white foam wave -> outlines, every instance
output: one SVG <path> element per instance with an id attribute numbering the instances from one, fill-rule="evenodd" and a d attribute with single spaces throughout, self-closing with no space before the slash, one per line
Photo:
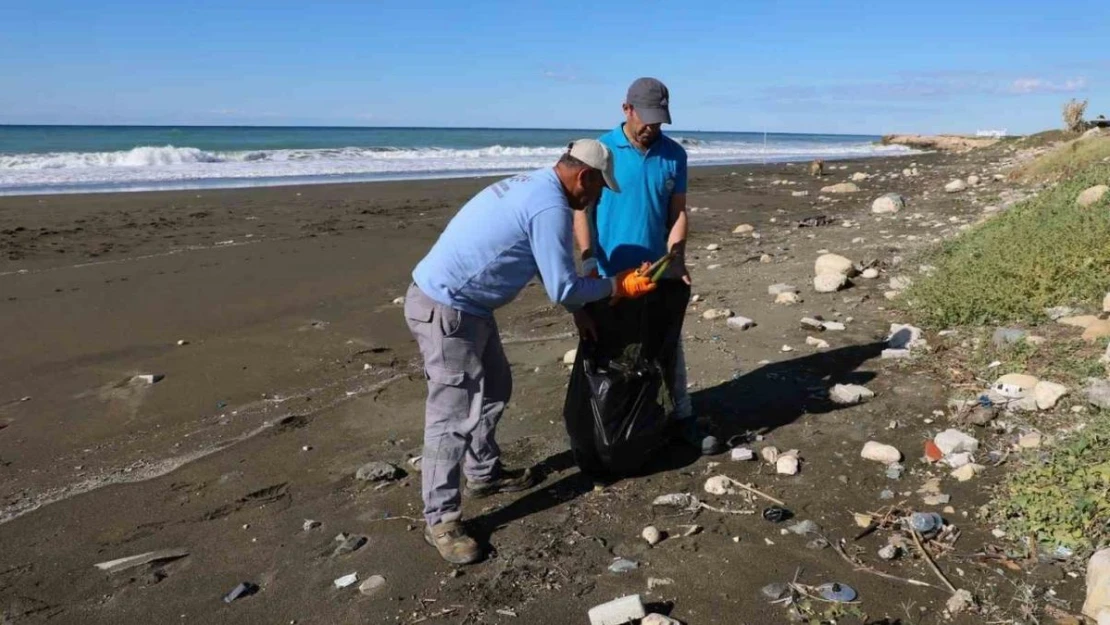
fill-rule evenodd
<path id="1" fill-rule="evenodd" d="M 360 147 L 239 151 L 205 151 L 193 147 L 145 146 L 117 152 L 66 152 L 39 154 L 0 154 L 0 194 L 86 190 L 117 190 L 147 188 L 183 188 L 195 186 L 243 186 L 264 181 L 268 184 L 345 179 L 369 180 L 396 177 L 428 178 L 524 170 L 552 164 L 565 148 L 559 147 L 520 147 L 496 145 L 475 149 Z M 904 154 L 912 151 L 902 146 L 880 146 L 869 143 L 775 142 L 765 146 L 761 143 L 698 141 L 688 141 L 686 147 L 691 165 L 793 160 L 815 158 L 852 158 Z"/>

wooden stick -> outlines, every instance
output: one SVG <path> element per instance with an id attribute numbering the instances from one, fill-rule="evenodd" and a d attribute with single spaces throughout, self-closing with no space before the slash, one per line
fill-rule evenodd
<path id="1" fill-rule="evenodd" d="M 780 506 L 786 507 L 786 503 L 758 490 L 747 484 L 741 483 L 729 477 L 731 483 L 751 493 L 759 496 Z"/>
<path id="2" fill-rule="evenodd" d="M 950 581 L 939 568 L 934 561 L 930 553 L 926 550 L 916 529 L 910 528 L 913 537 L 917 547 L 922 553 L 927 562 L 935 573 L 945 584 L 954 595 L 958 591 Z"/>
<path id="3" fill-rule="evenodd" d="M 943 591 L 944 589 L 929 583 L 913 579 L 898 577 L 875 569 L 862 564 L 849 557 L 843 550 L 839 543 L 832 542 L 825 538 L 833 547 L 836 552 L 857 571 L 866 572 L 888 579 L 902 582 L 917 586 L 931 588 Z"/>

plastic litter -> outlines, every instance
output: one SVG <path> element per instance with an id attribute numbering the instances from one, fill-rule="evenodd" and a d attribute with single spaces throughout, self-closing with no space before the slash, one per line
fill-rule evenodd
<path id="1" fill-rule="evenodd" d="M 610 572 L 619 574 L 629 572 L 637 569 L 639 565 L 637 562 L 624 558 L 617 558 L 610 564 L 608 568 Z"/>
<path id="2" fill-rule="evenodd" d="M 828 601 L 843 603 L 854 601 L 857 596 L 857 592 L 851 587 L 843 584 L 835 583 L 829 583 L 818 587 L 817 589 L 822 598 Z"/>
<path id="3" fill-rule="evenodd" d="M 253 594 L 259 590 L 258 586 L 250 582 L 242 582 L 223 597 L 223 601 L 229 604 L 236 600 Z"/>
<path id="4" fill-rule="evenodd" d="M 794 516 L 790 510 L 779 506 L 772 506 L 763 510 L 762 517 L 766 520 L 773 523 L 779 523 L 788 520 Z"/>
<path id="5" fill-rule="evenodd" d="M 944 525 L 944 521 L 940 514 L 930 512 L 914 512 L 909 519 L 910 525 L 917 532 L 923 534 L 929 534 L 939 530 Z"/>

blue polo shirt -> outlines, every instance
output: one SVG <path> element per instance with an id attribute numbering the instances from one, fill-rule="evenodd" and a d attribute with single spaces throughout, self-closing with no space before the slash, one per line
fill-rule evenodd
<path id="1" fill-rule="evenodd" d="M 614 160 L 614 173 L 621 193 L 613 193 L 605 189 L 595 209 L 594 230 L 594 251 L 602 276 L 613 276 L 621 271 L 639 266 L 643 262 L 654 262 L 667 253 L 669 207 L 672 194 L 687 192 L 687 155 L 683 147 L 665 135 L 661 135 L 644 153 L 630 143 L 624 133 L 622 124 L 598 138 L 611 149 Z"/>

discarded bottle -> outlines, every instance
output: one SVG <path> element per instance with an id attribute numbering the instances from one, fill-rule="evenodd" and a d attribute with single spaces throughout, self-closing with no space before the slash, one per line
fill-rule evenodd
<path id="1" fill-rule="evenodd" d="M 818 587 L 818 591 L 823 599 L 833 602 L 846 603 L 856 600 L 857 592 L 849 586 L 837 583 L 829 583 Z"/>
<path id="2" fill-rule="evenodd" d="M 910 526 L 916 531 L 924 535 L 938 531 L 944 524 L 944 520 L 939 514 L 931 512 L 924 513 L 922 512 L 914 512 L 910 518 Z"/>
<path id="3" fill-rule="evenodd" d="M 634 561 L 624 558 L 617 558 L 610 564 L 608 568 L 610 572 L 619 574 L 632 571 L 638 568 L 638 563 Z"/>
<path id="4" fill-rule="evenodd" d="M 766 520 L 773 523 L 780 523 L 793 517 L 793 513 L 788 509 L 778 506 L 772 506 L 763 510 L 762 517 Z"/>

